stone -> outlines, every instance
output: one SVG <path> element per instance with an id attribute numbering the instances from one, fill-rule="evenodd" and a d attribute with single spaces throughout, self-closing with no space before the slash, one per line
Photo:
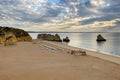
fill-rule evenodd
<path id="1" fill-rule="evenodd" d="M 69 37 L 65 37 L 67 38 L 63 38 L 63 42 L 69 42 L 70 41 Z"/>
<path id="2" fill-rule="evenodd" d="M 97 37 L 96 41 L 100 42 L 101 41 L 106 41 L 106 39 L 102 37 L 103 36 L 99 34 Z"/>

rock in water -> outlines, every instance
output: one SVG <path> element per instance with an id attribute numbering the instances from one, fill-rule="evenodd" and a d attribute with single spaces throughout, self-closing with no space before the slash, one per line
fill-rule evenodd
<path id="1" fill-rule="evenodd" d="M 37 39 L 48 40 L 49 41 L 53 41 L 62 42 L 62 41 L 59 35 L 57 34 L 53 35 L 49 34 L 38 34 Z"/>
<path id="2" fill-rule="evenodd" d="M 99 34 L 97 37 L 97 40 L 96 41 L 100 42 L 101 41 L 105 41 L 107 40 L 103 38 L 102 35 Z"/>
<path id="3" fill-rule="evenodd" d="M 0 44 L 4 43 L 5 41 L 5 35 L 7 34 L 8 36 L 9 32 L 11 35 L 11 33 L 16 37 L 17 41 L 32 41 L 32 37 L 25 31 L 21 29 L 19 29 L 8 27 L 1 27 L 0 25 Z"/>
<path id="4" fill-rule="evenodd" d="M 4 45 L 6 46 L 11 45 L 15 45 L 17 41 L 16 36 L 12 33 L 7 33 L 6 32 L 5 36 L 4 40 L 5 38 Z"/>
<path id="5" fill-rule="evenodd" d="M 63 42 L 69 42 L 70 41 L 69 37 L 65 37 L 67 38 L 63 38 Z"/>

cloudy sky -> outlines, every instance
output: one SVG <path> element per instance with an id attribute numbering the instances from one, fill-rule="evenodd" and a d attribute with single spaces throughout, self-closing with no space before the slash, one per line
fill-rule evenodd
<path id="1" fill-rule="evenodd" d="M 19 28 L 29 31 L 74 31 L 81 32 L 104 31 L 116 32 L 120 31 L 120 0 L 0 0 L 0 25 L 3 26 L 7 26 Z"/>

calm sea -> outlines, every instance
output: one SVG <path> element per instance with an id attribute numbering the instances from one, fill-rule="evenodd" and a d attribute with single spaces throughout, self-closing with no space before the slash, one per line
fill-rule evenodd
<path id="1" fill-rule="evenodd" d="M 63 38 L 67 36 L 70 38 L 70 42 L 68 43 L 64 43 L 69 45 L 72 46 L 82 48 L 91 50 L 104 53 L 107 54 L 118 56 L 120 56 L 120 33 L 57 33 L 59 34 L 61 38 Z M 96 38 L 98 34 L 100 34 L 105 38 L 108 40 L 105 42 L 96 42 Z M 28 33 L 33 37 L 31 38 L 36 39 L 38 34 L 40 33 Z M 52 33 L 50 34 L 54 34 L 56 33 Z"/>

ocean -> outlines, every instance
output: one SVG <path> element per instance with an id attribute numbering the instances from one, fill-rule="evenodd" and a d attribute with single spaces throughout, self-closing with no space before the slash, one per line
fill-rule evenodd
<path id="1" fill-rule="evenodd" d="M 70 42 L 68 43 L 63 43 L 66 44 L 72 46 L 86 49 L 99 52 L 106 54 L 117 56 L 119 56 L 120 58 L 120 33 L 56 33 L 60 35 L 61 39 L 65 38 L 67 35 L 70 39 Z M 96 39 L 98 34 L 100 34 L 106 39 L 108 40 L 105 42 L 97 42 Z M 29 33 L 32 37 L 33 39 L 37 39 L 37 35 L 42 33 Z M 49 33 L 52 34 L 57 34 L 55 33 Z"/>

